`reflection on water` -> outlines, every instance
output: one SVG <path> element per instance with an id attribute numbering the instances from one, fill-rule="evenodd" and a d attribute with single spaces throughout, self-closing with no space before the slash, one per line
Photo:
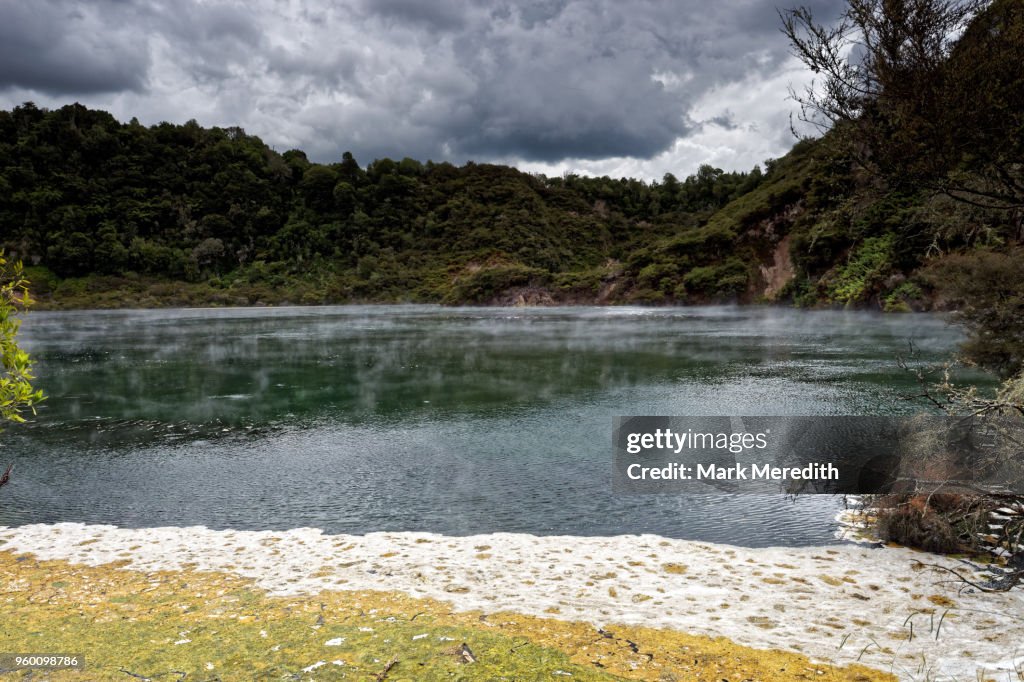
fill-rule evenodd
<path id="1" fill-rule="evenodd" d="M 757 308 L 642 309 L 638 308 L 506 309 L 354 306 L 314 308 L 31 313 L 24 326 L 26 344 L 38 360 L 39 385 L 50 395 L 34 424 L 4 433 L 0 459 L 17 459 L 17 474 L 0 497 L 0 524 L 74 520 L 132 526 L 173 525 L 250 528 L 320 527 L 332 532 L 419 530 L 458 534 L 501 531 L 586 534 L 657 532 L 665 535 L 755 545 L 830 542 L 836 498 L 780 498 L 611 496 L 609 481 L 611 417 L 626 414 L 878 414 L 911 409 L 899 396 L 913 387 L 894 365 L 912 339 L 926 361 L 944 358 L 959 338 L 939 317 Z"/>

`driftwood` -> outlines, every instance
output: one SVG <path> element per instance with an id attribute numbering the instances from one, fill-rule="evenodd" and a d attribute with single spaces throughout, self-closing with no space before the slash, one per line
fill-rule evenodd
<path id="1" fill-rule="evenodd" d="M 122 666 L 119 671 L 133 678 L 151 682 L 165 676 L 172 675 L 178 676 L 179 681 L 188 676 L 186 672 L 173 670 L 151 676 L 147 676 L 130 671 Z"/>
<path id="2" fill-rule="evenodd" d="M 398 658 L 394 658 L 390 661 L 389 661 L 382 671 L 375 676 L 375 682 L 383 682 L 387 677 L 390 671 L 398 664 Z"/>
<path id="3" fill-rule="evenodd" d="M 1019 559 L 1020 553 L 1013 555 L 1008 566 L 1002 567 L 991 565 L 980 566 L 965 560 L 960 560 L 974 571 L 990 575 L 984 579 L 974 579 L 956 570 L 940 565 L 931 563 L 917 562 L 921 566 L 943 571 L 955 576 L 955 581 L 961 584 L 963 589 L 970 587 L 983 592 L 1006 592 L 1020 585 L 1024 585 L 1024 560 Z"/>

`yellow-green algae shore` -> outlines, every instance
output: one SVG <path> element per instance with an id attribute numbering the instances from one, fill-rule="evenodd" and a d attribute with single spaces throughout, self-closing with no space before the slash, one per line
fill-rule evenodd
<path id="1" fill-rule="evenodd" d="M 1000 682 L 1020 682 L 1024 664 L 1024 591 L 990 594 L 959 590 L 947 572 L 919 569 L 921 560 L 963 570 L 956 560 L 898 548 L 879 549 L 849 544 L 821 547 L 746 548 L 646 535 L 595 537 L 495 533 L 463 537 L 404 531 L 332 536 L 314 528 L 252 531 L 170 527 L 135 529 L 67 522 L 0 528 L 0 552 L 7 553 L 7 578 L 0 588 L 13 602 L 0 608 L 0 637 L 60 631 L 62 624 L 82 634 L 89 617 L 106 612 L 103 605 L 65 609 L 68 604 L 89 603 L 60 591 L 142 578 L 123 595 L 146 602 L 117 608 L 132 629 L 148 623 L 142 635 L 123 631 L 103 635 L 130 653 L 140 642 L 165 656 L 186 656 L 201 643 L 186 623 L 164 617 L 169 613 L 186 617 L 212 595 L 222 600 L 220 583 L 236 586 L 262 605 L 285 604 L 283 613 L 307 614 L 290 625 L 312 639 L 279 641 L 267 626 L 246 632 L 266 651 L 302 653 L 269 678 L 357 675 L 345 679 L 373 679 L 398 657 L 386 679 L 488 679 L 487 666 L 525 665 L 507 672 L 507 679 L 580 679 L 649 674 L 648 679 L 700 679 L 693 670 L 708 670 L 713 680 L 799 679 L 791 666 L 749 668 L 772 651 L 807 657 L 808 674 L 820 679 L 840 667 L 861 664 L 911 682 L 996 679 Z M 35 595 L 21 606 L 35 609 L 56 600 L 62 607 L 33 613 L 73 618 L 66 623 L 13 627 L 14 602 Z M 756 651 L 742 664 L 700 658 L 714 640 L 726 645 L 725 652 Z M 188 679 L 252 679 L 250 671 L 223 673 L 224 660 L 197 660 L 209 676 Z M 363 620 L 350 635 L 322 631 L 333 622 L 327 610 Z M 119 662 L 116 672 L 160 679 L 158 666 L 175 662 L 169 659 L 141 672 Z M 477 655 L 477 663 L 460 663 L 451 648 L 465 641 Z M 431 658 L 412 672 L 410 650 L 430 645 Z M 376 642 L 387 644 L 358 659 L 344 648 Z M 379 634 L 403 621 L 422 629 L 393 636 Z M 150 592 L 166 596 L 160 608 L 146 601 Z M 532 670 L 553 655 L 546 673 Z M 512 637 L 513 645 L 501 639 L 492 647 L 487 637 Z M 250 619 L 220 617 L 235 626 Z M 469 628 L 442 634 L 432 628 Z M 36 561 L 56 561 L 33 571 Z M 430 665 L 450 666 L 435 675 Z M 77 583 L 59 576 L 84 575 Z M 98 592 L 101 605 L 112 599 Z M 200 620 L 215 622 L 211 611 Z"/>
<path id="2" fill-rule="evenodd" d="M 143 572 L 123 569 L 123 562 L 91 567 L 9 551 L 0 553 L 0 652 L 81 653 L 87 662 L 85 670 L 8 672 L 4 678 L 63 680 L 239 680 L 262 679 L 327 680 L 523 680 L 546 679 L 607 680 L 840 680 L 894 680 L 890 675 L 858 665 L 840 667 L 814 662 L 798 654 L 745 647 L 724 638 L 713 638 L 642 627 L 593 625 L 511 613 L 456 612 L 444 601 L 410 597 L 397 592 L 327 591 L 310 595 L 273 597 L 254 587 L 251 581 L 223 573 L 188 570 Z M 461 653 L 464 642 L 472 653 L 473 663 Z"/>

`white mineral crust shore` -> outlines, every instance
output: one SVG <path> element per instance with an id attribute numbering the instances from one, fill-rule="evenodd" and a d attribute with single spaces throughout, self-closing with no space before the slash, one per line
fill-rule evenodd
<path id="1" fill-rule="evenodd" d="M 741 645 L 799 651 L 823 663 L 846 664 L 856 660 L 908 680 L 977 679 L 1016 680 L 1024 670 L 1024 593 L 960 593 L 948 575 L 929 569 L 911 570 L 916 559 L 962 569 L 956 561 L 908 550 L 847 545 L 807 548 L 754 549 L 671 539 L 650 535 L 602 537 L 537 536 L 505 533 L 458 537 L 419 533 L 373 533 L 365 535 L 324 535 L 320 530 L 303 528 L 286 531 L 215 531 L 203 527 L 123 529 L 111 526 L 64 523 L 0 529 L 0 551 L 30 552 L 42 559 L 61 559 L 91 565 L 128 560 L 127 569 L 143 571 L 189 568 L 231 573 L 251 579 L 272 595 L 314 594 L 323 590 L 386 590 L 445 600 L 459 610 L 508 611 L 601 624 L 633 624 L 729 638 Z M 682 574 L 665 569 L 669 563 L 687 567 Z"/>

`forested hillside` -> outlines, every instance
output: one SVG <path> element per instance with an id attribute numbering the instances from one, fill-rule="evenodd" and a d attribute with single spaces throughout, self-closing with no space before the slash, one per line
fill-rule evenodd
<path id="1" fill-rule="evenodd" d="M 558 298 L 595 299 L 603 281 L 622 280 L 634 255 L 660 239 L 700 227 L 714 211 L 766 181 L 761 171 L 728 174 L 708 167 L 682 182 L 667 174 L 662 183 L 570 176 L 548 179 L 501 166 L 378 159 L 362 167 L 348 154 L 331 165 L 311 164 L 300 150 L 279 154 L 240 129 L 205 129 L 196 124 L 143 126 L 134 121 L 123 125 L 106 113 L 72 105 L 48 112 L 27 104 L 0 115 L 0 219 L 3 247 L 27 263 L 41 302 L 248 303 L 346 301 L 350 300 L 487 302 L 514 288 L 526 288 Z M 624 286 L 608 300 L 662 298 L 663 294 Z M 712 293 L 697 287 L 674 298 Z"/>
<path id="2" fill-rule="evenodd" d="M 956 302 L 958 291 L 940 288 L 947 263 L 970 274 L 977 253 L 1011 253 L 1021 239 L 1022 78 L 1019 69 L 1022 41 L 1020 2 L 995 2 L 974 21 L 945 60 L 923 75 L 910 94 L 885 91 L 898 106 L 878 95 L 847 120 L 836 120 L 820 140 L 799 142 L 787 156 L 745 173 L 729 173 L 707 166 L 682 181 L 668 173 L 660 182 L 569 175 L 549 178 L 502 166 L 379 159 L 363 165 L 347 153 L 334 164 L 311 163 L 299 149 L 279 153 L 239 128 L 203 128 L 194 121 L 148 127 L 74 104 L 50 112 L 28 103 L 0 114 L 0 249 L 25 262 L 35 295 L 43 306 L 228 305 L 385 301 L 527 304 L 576 303 L 673 303 L 786 301 L 802 305 L 873 306 L 895 311 Z M 908 70 L 899 82 L 915 83 Z"/>

